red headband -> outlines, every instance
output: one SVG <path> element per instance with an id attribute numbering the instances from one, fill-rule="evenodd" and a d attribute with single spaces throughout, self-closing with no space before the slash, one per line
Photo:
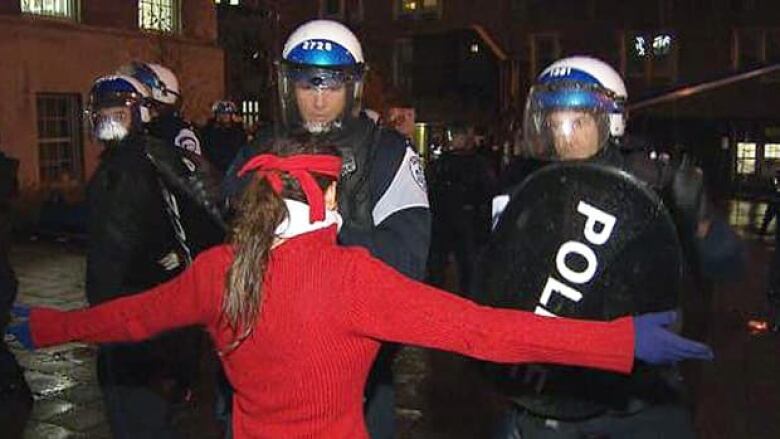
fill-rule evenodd
<path id="1" fill-rule="evenodd" d="M 274 191 L 278 194 L 282 193 L 283 185 L 279 172 L 287 172 L 298 181 L 310 207 L 310 222 L 320 221 L 325 218 L 325 210 L 322 191 L 311 174 L 318 174 L 338 178 L 341 171 L 342 160 L 338 157 L 330 155 L 296 155 L 285 157 L 269 154 L 262 154 L 252 158 L 244 164 L 238 174 L 239 178 L 250 171 L 258 171 L 262 177 L 266 178 Z"/>

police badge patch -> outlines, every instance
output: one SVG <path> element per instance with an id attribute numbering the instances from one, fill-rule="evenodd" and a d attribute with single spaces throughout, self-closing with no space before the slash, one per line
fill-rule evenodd
<path id="1" fill-rule="evenodd" d="M 200 155 L 202 154 L 200 143 L 197 137 L 193 131 L 187 128 L 182 128 L 174 140 L 174 144 L 179 147 L 183 149 L 194 153 Z"/>
<path id="2" fill-rule="evenodd" d="M 415 154 L 410 157 L 409 162 L 410 171 L 412 176 L 414 180 L 421 189 L 425 192 L 427 192 L 427 186 L 421 160 L 419 156 Z"/>

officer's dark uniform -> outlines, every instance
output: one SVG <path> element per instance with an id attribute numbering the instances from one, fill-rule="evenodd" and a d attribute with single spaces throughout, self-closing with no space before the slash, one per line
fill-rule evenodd
<path id="1" fill-rule="evenodd" d="M 208 123 L 200 132 L 203 142 L 203 154 L 221 173 L 225 173 L 240 149 L 246 145 L 247 141 L 247 137 L 242 125 L 239 123 L 232 123 L 226 126 L 219 124 L 215 119 L 211 119 Z"/>
<path id="2" fill-rule="evenodd" d="M 362 114 L 359 118 L 346 119 L 342 128 L 321 136 L 324 141 L 331 142 L 341 149 L 343 160 L 342 176 L 339 181 L 339 211 L 345 221 L 338 236 L 340 244 L 362 246 L 369 250 L 372 254 L 406 275 L 418 280 L 424 277 L 430 239 L 430 216 L 422 167 L 408 140 L 396 131 L 380 127 Z M 391 363 L 393 348 L 385 348 L 381 352 L 369 377 L 366 393 L 368 402 L 366 418 L 369 430 L 374 437 L 385 437 L 382 432 L 392 432 L 392 426 L 382 425 L 393 421 L 385 418 L 392 410 L 393 399 Z M 240 181 L 235 174 L 249 157 L 262 152 L 263 146 L 271 136 L 272 130 L 268 130 L 249 147 L 242 149 L 225 178 L 224 190 L 227 198 L 234 198 L 249 180 Z M 374 406 L 375 402 L 386 407 Z"/>
<path id="3" fill-rule="evenodd" d="M 475 151 L 468 153 L 447 152 L 430 165 L 430 195 L 433 218 L 431 251 L 428 263 L 431 283 L 440 287 L 444 285 L 444 273 L 448 255 L 454 253 L 458 267 L 458 273 L 461 293 L 466 293 L 470 285 L 472 269 L 478 250 L 489 234 L 490 224 L 489 201 L 495 188 L 494 178 L 486 159 Z"/>
<path id="4" fill-rule="evenodd" d="M 18 160 L 10 158 L 0 151 L 0 334 L 4 334 L 10 315 L 10 309 L 14 302 L 17 294 L 17 280 L 8 258 L 8 252 L 10 251 L 12 231 L 11 202 L 17 191 L 17 178 Z M 30 390 L 24 378 L 23 371 L 10 351 L 2 338 L 0 338 L 0 424 L 4 435 L 10 438 L 20 438 L 31 410 L 33 401 Z"/>

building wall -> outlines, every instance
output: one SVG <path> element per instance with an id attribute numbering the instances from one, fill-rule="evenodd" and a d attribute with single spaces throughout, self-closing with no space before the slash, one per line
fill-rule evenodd
<path id="1" fill-rule="evenodd" d="M 82 108 L 87 100 L 87 92 L 95 78 L 115 71 L 118 66 L 136 60 L 161 63 L 172 68 L 180 79 L 184 101 L 184 114 L 198 122 L 205 122 L 212 102 L 223 96 L 223 53 L 216 45 L 216 21 L 213 2 L 206 0 L 184 0 L 182 7 L 182 34 L 171 36 L 137 31 L 137 2 L 125 0 L 112 1 L 88 0 L 82 2 L 81 23 L 18 14 L 6 7 L 9 2 L 2 2 L 4 7 L 0 12 L 0 92 L 0 147 L 10 155 L 20 159 L 20 180 L 23 192 L 32 193 L 40 190 L 36 97 L 38 93 L 76 93 L 81 95 Z M 74 184 L 81 186 L 89 177 L 96 167 L 101 147 L 90 139 L 86 124 L 82 124 L 84 178 Z"/>

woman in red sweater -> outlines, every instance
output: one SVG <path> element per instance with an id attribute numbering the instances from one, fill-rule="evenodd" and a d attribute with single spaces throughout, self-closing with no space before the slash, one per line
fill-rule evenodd
<path id="1" fill-rule="evenodd" d="M 34 307 L 25 323 L 14 326 L 12 333 L 32 347 L 44 347 L 71 341 L 100 342 L 138 341 L 177 327 L 201 324 L 211 335 L 235 392 L 233 427 L 235 438 L 367 438 L 361 404 L 367 372 L 383 340 L 440 349 L 491 361 L 507 363 L 539 362 L 584 366 L 626 373 L 632 369 L 634 357 L 651 362 L 668 362 L 688 358 L 711 358 L 710 348 L 678 337 L 662 328 L 669 321 L 667 314 L 627 317 L 604 323 L 537 316 L 529 312 L 488 308 L 406 278 L 360 249 L 337 246 L 336 235 L 341 220 L 336 212 L 336 183 L 342 165 L 333 148 L 306 141 L 276 140 L 271 153 L 252 158 L 240 172 L 256 174 L 241 203 L 229 243 L 202 253 L 189 269 L 176 278 L 143 294 L 130 296 L 87 309 L 66 312 Z"/>

